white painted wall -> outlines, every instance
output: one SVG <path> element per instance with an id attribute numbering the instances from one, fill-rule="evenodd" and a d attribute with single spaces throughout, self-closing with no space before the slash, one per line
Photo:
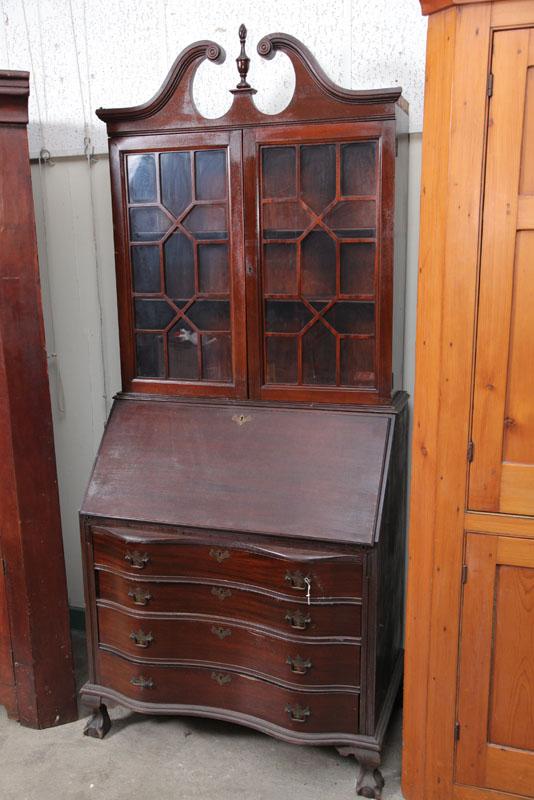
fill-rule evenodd
<path id="1" fill-rule="evenodd" d="M 410 393 L 413 386 L 421 131 L 426 25 L 416 0 L 337 0 L 259 0 L 245 7 L 235 0 L 188 3 L 175 0 L 0 0 L 0 67 L 32 71 L 30 144 L 33 157 L 45 146 L 56 165 L 35 162 L 32 167 L 48 351 L 61 504 L 70 604 L 83 606 L 83 595 L 77 513 L 114 393 L 120 389 L 118 342 L 108 158 L 100 154 L 92 166 L 82 156 L 87 136 L 98 154 L 106 153 L 105 131 L 93 112 L 97 106 L 122 106 L 144 102 L 156 92 L 178 52 L 192 41 L 203 38 L 216 39 L 228 53 L 225 65 L 204 64 L 195 82 L 195 99 L 202 112 L 214 117 L 224 112 L 230 101 L 227 89 L 236 83 L 237 28 L 243 20 L 249 29 L 250 82 L 258 88 L 257 104 L 271 114 L 289 101 L 293 83 L 292 69 L 283 55 L 268 63 L 255 56 L 256 42 L 265 34 L 279 29 L 297 36 L 310 48 L 331 78 L 345 86 L 360 88 L 401 85 L 411 106 L 409 229 L 406 309 L 405 386 Z"/>

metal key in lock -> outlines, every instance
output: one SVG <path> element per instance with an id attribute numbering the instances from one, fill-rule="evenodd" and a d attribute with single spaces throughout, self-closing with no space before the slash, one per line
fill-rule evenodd
<path id="1" fill-rule="evenodd" d="M 307 575 L 304 579 L 305 583 L 307 587 L 306 593 L 307 603 L 309 606 L 311 603 L 311 580 Z"/>

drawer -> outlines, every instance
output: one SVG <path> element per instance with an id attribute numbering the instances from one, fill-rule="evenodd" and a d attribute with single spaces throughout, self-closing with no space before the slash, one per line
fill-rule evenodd
<path id="1" fill-rule="evenodd" d="M 97 527 L 93 532 L 94 558 L 95 566 L 102 566 L 128 573 L 166 577 L 181 576 L 215 580 L 220 579 L 263 587 L 297 597 L 306 596 L 308 587 L 306 577 L 310 582 L 310 594 L 312 598 L 329 597 L 362 598 L 363 573 L 361 556 L 318 555 L 304 559 L 294 558 L 290 547 L 285 548 L 286 555 L 262 552 L 260 546 L 256 549 L 244 549 L 210 543 L 149 542 L 150 534 L 136 535 L 129 530 L 110 533 Z M 302 552 L 301 548 L 295 548 L 295 552 Z"/>
<path id="2" fill-rule="evenodd" d="M 297 691 L 272 684 L 250 676 L 218 669 L 183 666 L 166 667 L 153 665 L 140 665 L 101 650 L 97 656 L 97 672 L 100 685 L 114 690 L 139 703 L 165 704 L 167 712 L 181 710 L 168 707 L 175 704 L 184 706 L 183 712 L 190 713 L 204 709 L 217 717 L 217 710 L 225 711 L 220 716 L 231 719 L 232 712 L 249 716 L 259 721 L 274 724 L 297 734 L 320 733 L 348 733 L 358 733 L 359 696 L 356 692 Z M 143 711 L 150 711 L 149 707 L 143 706 Z M 247 720 L 235 719 L 243 723 Z"/>
<path id="3" fill-rule="evenodd" d="M 337 685 L 358 687 L 360 680 L 360 645 L 353 642 L 316 643 L 312 640 L 288 638 L 267 633 L 259 629 L 220 619 L 182 619 L 140 618 L 105 607 L 98 607 L 99 644 L 112 648 L 126 655 L 153 661 L 207 662 L 228 665 L 299 685 Z"/>
<path id="4" fill-rule="evenodd" d="M 361 636 L 361 603 L 313 603 L 308 606 L 304 598 L 286 598 L 271 594 L 212 583 L 160 582 L 132 579 L 115 573 L 99 570 L 96 576 L 97 598 L 115 603 L 137 612 L 198 614 L 244 620 L 285 632 L 304 636 L 323 637 L 346 636 L 357 637 Z"/>

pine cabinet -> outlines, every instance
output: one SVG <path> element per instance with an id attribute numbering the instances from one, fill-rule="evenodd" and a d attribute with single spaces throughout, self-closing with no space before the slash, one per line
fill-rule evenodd
<path id="1" fill-rule="evenodd" d="M 534 797 L 534 558 L 533 403 L 530 391 L 534 346 L 534 327 L 532 322 L 534 237 L 534 3 L 529 0 L 489 2 L 430 0 L 421 4 L 429 17 L 423 158 L 416 390 L 414 416 L 411 537 L 406 659 L 404 789 L 407 800 L 483 800 Z"/>

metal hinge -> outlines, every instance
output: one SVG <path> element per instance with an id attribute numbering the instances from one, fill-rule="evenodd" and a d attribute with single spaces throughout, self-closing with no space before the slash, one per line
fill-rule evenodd
<path id="1" fill-rule="evenodd" d="M 398 146 L 399 142 L 398 137 L 397 135 L 395 138 L 395 156 L 398 156 Z"/>
<path id="2" fill-rule="evenodd" d="M 457 720 L 455 723 L 454 730 L 454 739 L 457 743 L 458 742 L 460 738 L 460 724 Z"/>
<path id="3" fill-rule="evenodd" d="M 463 564 L 462 569 L 462 584 L 466 584 L 468 576 L 468 566 L 467 564 Z"/>
<path id="4" fill-rule="evenodd" d="M 487 86 L 487 96 L 492 98 L 493 92 L 494 76 L 492 72 L 491 71 L 488 75 Z"/>
<path id="5" fill-rule="evenodd" d="M 472 463 L 474 456 L 474 443 L 471 439 L 468 443 L 467 452 L 467 459 L 468 463 Z"/>

